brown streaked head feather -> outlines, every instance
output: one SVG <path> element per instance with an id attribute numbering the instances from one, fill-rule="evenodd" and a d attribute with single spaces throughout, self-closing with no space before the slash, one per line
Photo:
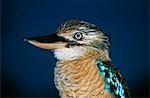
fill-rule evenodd
<path id="1" fill-rule="evenodd" d="M 103 32 L 103 30 L 102 30 L 95 25 L 88 22 L 77 20 L 69 20 L 62 24 L 61 25 L 57 30 L 57 34 L 60 36 L 64 37 L 68 40 L 73 41 L 75 41 L 81 44 L 92 46 L 95 48 L 102 49 L 100 50 L 105 50 L 105 49 L 109 51 L 110 47 L 110 36 Z M 75 40 L 71 37 L 77 32 L 80 32 L 84 34 L 85 38 L 81 41 Z"/>
<path id="2" fill-rule="evenodd" d="M 95 29 L 95 30 L 98 30 L 98 31 L 101 30 L 95 26 L 94 24 L 90 24 L 91 23 L 85 22 L 85 21 L 79 21 L 79 20 L 68 20 L 68 21 L 66 21 L 66 22 L 61 24 L 61 26 L 57 30 L 58 33 L 65 33 L 65 31 L 68 31 L 68 30 L 78 30 L 79 27 L 86 27 L 90 29 Z M 64 32 L 63 32 L 64 31 Z"/>

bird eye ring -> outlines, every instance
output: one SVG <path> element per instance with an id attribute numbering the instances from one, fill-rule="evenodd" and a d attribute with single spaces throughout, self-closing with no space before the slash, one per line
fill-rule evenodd
<path id="1" fill-rule="evenodd" d="M 78 32 L 74 34 L 73 38 L 77 40 L 82 40 L 83 38 L 83 34 L 84 33 Z"/>

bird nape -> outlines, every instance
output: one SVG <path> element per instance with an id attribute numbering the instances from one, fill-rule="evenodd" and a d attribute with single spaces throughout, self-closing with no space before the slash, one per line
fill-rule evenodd
<path id="1" fill-rule="evenodd" d="M 122 76 L 117 68 L 113 65 L 111 60 L 109 56 L 110 42 L 110 37 L 95 25 L 88 22 L 76 20 L 69 20 L 62 24 L 61 25 L 57 30 L 55 34 L 36 37 L 27 38 L 26 40 L 31 44 L 37 47 L 45 49 L 51 50 L 55 53 L 54 54 L 58 61 L 57 60 L 56 66 L 54 70 L 54 79 L 55 85 L 59 92 L 60 97 L 63 98 L 118 98 L 123 98 L 130 97 L 129 89 L 128 88 Z"/>

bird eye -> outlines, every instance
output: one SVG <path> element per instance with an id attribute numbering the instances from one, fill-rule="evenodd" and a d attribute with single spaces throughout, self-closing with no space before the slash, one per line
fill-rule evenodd
<path id="1" fill-rule="evenodd" d="M 77 40 L 82 40 L 83 38 L 83 34 L 84 33 L 78 32 L 74 34 L 73 38 Z"/>

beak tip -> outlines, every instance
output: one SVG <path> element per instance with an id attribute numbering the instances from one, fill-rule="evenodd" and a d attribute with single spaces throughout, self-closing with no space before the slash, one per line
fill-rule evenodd
<path id="1" fill-rule="evenodd" d="M 25 42 L 29 40 L 25 38 L 24 40 Z"/>

